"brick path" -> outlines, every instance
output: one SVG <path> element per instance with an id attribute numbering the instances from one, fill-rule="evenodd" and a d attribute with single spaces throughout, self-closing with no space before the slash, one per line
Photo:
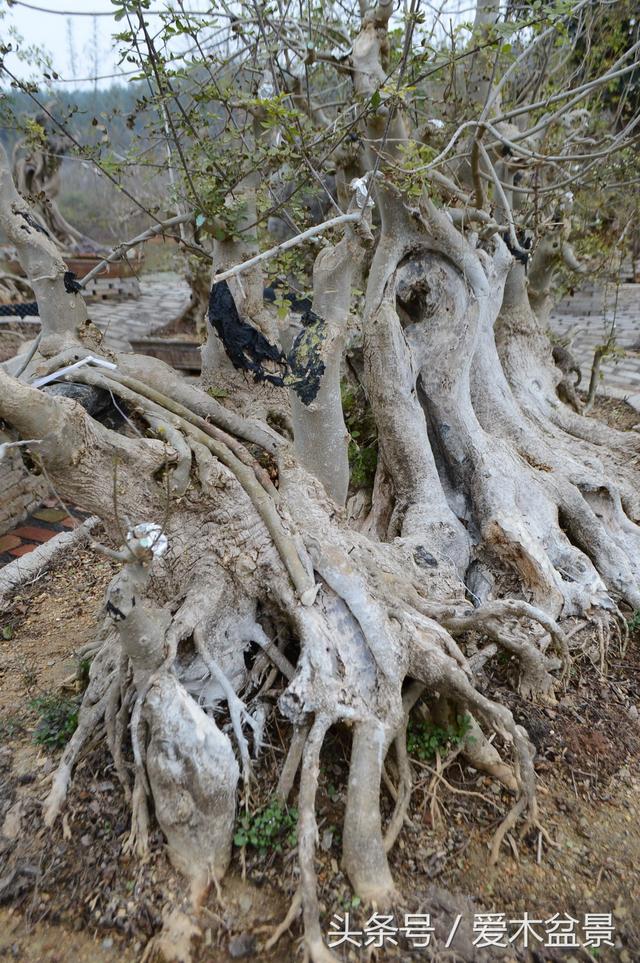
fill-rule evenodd
<path id="1" fill-rule="evenodd" d="M 141 279 L 141 297 L 137 299 L 97 301 L 88 305 L 89 316 L 106 334 L 107 343 L 116 350 L 129 350 L 128 338 L 145 336 L 153 329 L 167 323 L 177 316 L 189 301 L 189 288 L 185 281 L 177 274 L 170 272 L 152 274 L 142 274 Z"/>
<path id="2" fill-rule="evenodd" d="M 41 507 L 32 513 L 15 528 L 10 532 L 0 537 L 0 567 L 15 559 L 23 556 L 61 532 L 71 530 L 88 517 L 85 513 L 73 509 L 73 518 L 68 515 L 66 511 L 60 508 L 57 501 L 52 498 L 45 500 Z"/>
<path id="3" fill-rule="evenodd" d="M 625 353 L 603 360 L 601 368 L 603 376 L 600 390 L 617 397 L 624 397 L 640 411 L 640 350 L 628 351 L 634 344 L 640 345 L 640 284 L 622 284 L 617 290 L 613 284 L 604 288 L 584 287 L 572 297 L 565 298 L 557 305 L 552 314 L 550 324 L 552 331 L 563 336 L 575 329 L 571 350 L 582 369 L 582 387 L 588 386 L 595 348 L 606 340 L 612 320 L 616 321 L 617 344 Z"/>

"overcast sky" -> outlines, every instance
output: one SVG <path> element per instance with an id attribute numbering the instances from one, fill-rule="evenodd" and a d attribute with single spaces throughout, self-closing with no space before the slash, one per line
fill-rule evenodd
<path id="1" fill-rule="evenodd" d="M 122 28 L 122 24 L 116 24 L 111 14 L 114 8 L 109 0 L 17 0 L 15 6 L 8 7 L 7 0 L 0 0 L 0 13 L 5 14 L 0 21 L 0 37 L 4 41 L 11 40 L 10 31 L 13 27 L 29 44 L 45 48 L 51 54 L 54 68 L 66 82 L 93 77 L 97 71 L 99 75 L 111 75 L 127 69 L 126 65 L 119 69 L 111 36 Z M 14 55 L 8 55 L 7 66 L 22 79 L 33 76 L 33 72 Z M 203 11 L 210 5 L 206 0 L 189 0 L 188 9 Z M 100 80 L 101 87 L 114 82 L 117 78 Z M 77 85 L 90 87 L 94 81 L 89 80 Z M 158 0 L 158 8 L 164 8 L 165 0 Z"/>
<path id="2" fill-rule="evenodd" d="M 101 79 L 97 81 L 99 86 L 106 86 L 118 80 L 126 81 L 126 71 L 132 72 L 131 65 L 118 66 L 112 35 L 123 29 L 123 23 L 116 23 L 113 17 L 114 8 L 110 0 L 14 0 L 10 7 L 8 0 L 0 0 L 0 40 L 11 41 L 11 30 L 17 31 L 29 45 L 45 49 L 51 55 L 53 66 L 62 79 L 60 83 L 63 87 L 92 87 L 96 73 Z M 38 75 L 13 53 L 6 58 L 7 67 L 21 79 L 37 79 Z M 444 0 L 442 5 L 447 18 L 460 19 L 461 14 L 470 12 L 463 0 Z M 188 11 L 205 12 L 211 9 L 211 0 L 184 0 Z M 167 0 L 154 0 L 151 8 L 162 9 L 177 5 Z M 152 27 L 159 26 L 159 18 L 144 14 Z M 6 80 L 0 70 L 0 88 Z"/>

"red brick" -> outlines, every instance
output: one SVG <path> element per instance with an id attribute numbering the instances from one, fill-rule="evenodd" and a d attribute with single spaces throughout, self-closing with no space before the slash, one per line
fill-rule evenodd
<path id="1" fill-rule="evenodd" d="M 11 550 L 10 554 L 16 557 L 20 557 L 33 551 L 37 546 L 30 544 L 24 544 L 20 546 Z"/>
<path id="2" fill-rule="evenodd" d="M 15 529 L 14 534 L 28 540 L 42 543 L 47 541 L 56 535 L 56 532 L 43 528 L 30 525 L 26 525 Z"/>
<path id="3" fill-rule="evenodd" d="M 20 538 L 12 534 L 7 534 L 0 538 L 0 553 L 8 551 L 17 547 L 21 544 Z"/>

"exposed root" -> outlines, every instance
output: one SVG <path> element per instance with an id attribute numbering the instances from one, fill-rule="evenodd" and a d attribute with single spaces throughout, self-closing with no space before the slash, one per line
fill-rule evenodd
<path id="1" fill-rule="evenodd" d="M 275 792 L 275 797 L 281 804 L 285 804 L 292 790 L 296 774 L 299 768 L 309 731 L 309 726 L 295 726 L 285 762 L 281 772 Z"/>
<path id="2" fill-rule="evenodd" d="M 403 696 L 403 704 L 404 716 L 402 724 L 393 741 L 398 771 L 398 784 L 394 794 L 395 807 L 384 836 L 384 848 L 387 853 L 392 849 L 407 818 L 407 814 L 411 799 L 412 785 L 412 772 L 407 750 L 407 728 L 410 714 L 412 709 L 424 691 L 424 685 L 415 682 L 408 686 Z"/>
<path id="3" fill-rule="evenodd" d="M 386 848 L 382 833 L 379 798 L 383 762 L 388 739 L 384 729 L 375 718 L 356 723 L 354 728 L 343 831 L 343 863 L 353 887 L 361 898 L 381 906 L 388 906 L 396 898 L 396 892 L 386 856 Z"/>
<path id="4" fill-rule="evenodd" d="M 512 769 L 503 761 L 499 753 L 482 731 L 476 719 L 472 713 L 463 709 L 460 705 L 440 695 L 436 700 L 430 700 L 429 709 L 423 704 L 420 708 L 423 713 L 428 713 L 438 725 L 446 728 L 462 715 L 465 717 L 467 730 L 459 746 L 459 752 L 471 766 L 489 775 L 504 785 L 509 791 L 516 792 L 519 786 Z"/>
<path id="5" fill-rule="evenodd" d="M 136 771 L 133 790 L 131 797 L 131 822 L 130 831 L 123 847 L 124 853 L 133 852 L 142 860 L 148 855 L 149 847 L 149 825 L 148 792 L 147 780 L 140 771 Z"/>
<path id="6" fill-rule="evenodd" d="M 311 727 L 304 751 L 299 797 L 298 849 L 301 879 L 300 887 L 304 921 L 305 943 L 313 963 L 338 963 L 336 956 L 326 947 L 321 933 L 315 866 L 315 848 L 317 841 L 317 824 L 315 814 L 315 799 L 318 785 L 320 753 L 326 733 L 331 723 L 330 718 L 318 716 Z"/>
<path id="7" fill-rule="evenodd" d="M 230 860 L 236 805 L 236 792 L 239 770 L 230 742 L 205 712 L 199 708 L 173 676 L 163 673 L 151 686 L 145 702 L 145 719 L 150 733 L 146 765 L 157 820 L 167 839 L 169 856 L 176 867 L 191 881 L 193 901 L 197 904 L 207 889 L 213 877 L 222 878 Z"/>
<path id="8" fill-rule="evenodd" d="M 516 802 L 494 834 L 491 846 L 490 855 L 490 864 L 494 865 L 498 862 L 500 848 L 505 837 L 515 826 L 519 818 L 525 811 L 527 807 L 527 800 L 523 797 Z"/>
<path id="9" fill-rule="evenodd" d="M 174 461 L 175 463 L 171 475 L 170 491 L 176 498 L 184 495 L 189 485 L 192 465 L 191 452 L 183 434 L 165 420 L 151 413 L 145 413 L 144 417 L 154 432 L 161 440 L 165 440 L 175 452 Z"/>
<path id="10" fill-rule="evenodd" d="M 65 749 L 53 777 L 52 785 L 44 804 L 43 818 L 46 826 L 51 827 L 59 814 L 66 798 L 73 766 L 80 752 L 85 744 L 93 735 L 97 726 L 103 718 L 111 697 L 111 688 L 117 684 L 117 680 L 111 679 L 108 689 L 99 701 L 93 705 L 88 705 L 83 702 L 79 715 L 77 727 Z"/>
<path id="11" fill-rule="evenodd" d="M 161 931 L 148 942 L 141 959 L 141 963 L 153 963 L 153 961 L 171 961 L 171 963 L 192 963 L 191 942 L 202 935 L 200 928 L 196 926 L 192 918 L 181 910 L 174 908 L 163 915 L 163 923 Z"/>
<path id="12" fill-rule="evenodd" d="M 265 944 L 265 948 L 268 952 L 275 946 L 281 937 L 290 927 L 300 913 L 302 906 L 302 888 L 298 887 L 289 907 L 287 913 L 282 921 L 276 928 Z"/>
<path id="13" fill-rule="evenodd" d="M 484 696 L 475 685 L 478 668 L 501 647 L 516 656 L 521 669 L 520 690 L 527 698 L 550 693 L 570 664 L 568 637 L 547 612 L 522 600 L 489 601 L 475 609 L 464 603 L 462 581 L 453 579 L 450 563 L 427 578 L 417 559 L 431 565 L 429 549 L 405 533 L 398 543 L 380 545 L 346 528 L 331 505 L 281 448 L 277 493 L 245 447 L 180 404 L 133 378 L 85 374 L 88 381 L 101 378 L 163 434 L 166 445 L 140 438 L 135 444 L 149 445 L 156 472 L 169 473 L 170 511 L 160 490 L 152 518 L 165 511 L 171 548 L 162 561 L 124 549 L 122 570 L 109 587 L 108 603 L 114 629 L 93 662 L 94 683 L 85 700 L 79 729 L 64 755 L 46 806 L 49 825 L 62 805 L 76 756 L 102 715 L 117 773 L 131 799 L 132 821 L 127 846 L 142 858 L 148 852 L 151 810 L 165 835 L 171 860 L 190 881 L 193 904 L 198 905 L 209 885 L 222 877 L 230 858 L 240 766 L 247 784 L 251 771 L 249 725 L 257 752 L 267 714 L 248 710 L 281 674 L 288 684 L 277 705 L 295 727 L 275 796 L 284 804 L 301 769 L 298 810 L 301 886 L 284 921 L 270 937 L 272 948 L 303 907 L 306 949 L 313 963 L 335 963 L 321 933 L 315 864 L 317 829 L 315 808 L 321 749 L 330 724 L 348 722 L 353 734 L 343 835 L 343 865 L 357 894 L 383 908 L 397 897 L 387 858 L 406 821 L 412 793 L 412 770 L 406 747 L 407 714 L 422 692 L 431 712 L 466 714 L 470 727 L 456 751 L 519 796 L 492 840 L 492 860 L 523 815 L 528 826 L 537 824 L 532 745 L 507 709 Z M 459 426 L 478 474 L 490 468 L 465 425 Z M 383 834 L 379 792 L 384 777 L 394 799 L 393 812 Z M 461 793 L 443 779 L 448 759 L 437 763 L 429 791 L 435 809 L 439 784 Z M 469 632 L 494 640 L 469 659 L 465 652 Z M 229 707 L 231 739 L 217 727 L 213 717 L 219 705 Z M 486 736 L 496 731 L 511 749 L 513 769 Z M 134 756 L 133 788 L 123 752 L 128 729 Z M 599 655 L 604 665 L 610 630 L 599 626 Z M 498 498 L 500 477 L 493 476 L 490 495 L 478 489 L 477 500 Z M 239 508 L 248 516 L 231 538 L 226 534 Z M 300 646 L 294 666 L 283 650 L 292 637 Z M 262 649 L 250 667 L 244 664 L 252 642 Z M 523 633 L 523 621 L 539 626 L 536 639 Z M 83 448 L 76 454 L 86 475 L 90 462 Z M 391 744 L 396 759 L 388 758 L 390 777 L 383 767 Z M 167 442 L 176 451 L 176 459 L 167 459 Z M 106 451 L 110 435 L 98 436 Z"/>
<path id="14" fill-rule="evenodd" d="M 394 810 L 388 824 L 384 837 L 384 849 L 387 853 L 391 851 L 403 827 L 411 801 L 412 783 L 412 774 L 406 746 L 406 724 L 401 732 L 394 738 L 394 746 L 399 775 L 399 781 L 397 786 Z"/>
<path id="15" fill-rule="evenodd" d="M 180 404 L 135 379 L 111 373 L 105 377 L 83 372 L 79 379 L 90 384 L 108 384 L 126 400 L 135 405 L 144 399 L 144 405 L 156 418 L 165 419 L 209 449 L 225 466 L 231 470 L 251 500 L 256 510 L 266 526 L 280 554 L 303 604 L 312 604 L 315 593 L 314 584 L 290 536 L 286 531 L 276 508 L 277 493 L 265 472 L 251 459 L 237 457 L 237 442 L 231 448 L 227 443 L 226 437 L 220 438 L 220 432 L 204 420 Z"/>
<path id="16" fill-rule="evenodd" d="M 473 715 L 467 714 L 469 727 L 461 746 L 461 753 L 472 767 L 489 775 L 507 788 L 510 792 L 516 792 L 518 788 L 517 780 L 512 769 L 503 761 L 495 747 L 489 741 L 482 731 Z"/>
<path id="17" fill-rule="evenodd" d="M 258 728 L 257 724 L 235 692 L 226 676 L 208 650 L 203 637 L 202 631 L 198 625 L 194 630 L 193 636 L 196 647 L 212 677 L 219 683 L 224 693 L 230 713 L 234 734 L 242 762 L 242 769 L 244 781 L 247 788 L 251 777 L 251 765 L 248 744 L 243 732 L 243 721 L 247 722 L 256 733 Z"/>
<path id="18" fill-rule="evenodd" d="M 428 617 L 436 620 L 455 636 L 471 630 L 484 630 L 504 648 L 519 658 L 521 666 L 520 692 L 527 698 L 540 693 L 547 696 L 552 694 L 557 681 L 550 673 L 558 668 L 562 668 L 562 678 L 566 678 L 570 669 L 571 659 L 567 640 L 565 634 L 551 617 L 534 606 L 519 600 L 504 600 L 488 602 L 476 609 L 470 608 L 460 609 L 437 606 L 424 602 L 416 593 L 412 600 L 415 606 Z M 514 631 L 507 632 L 504 626 L 505 619 L 527 618 L 539 623 L 549 634 L 561 660 L 551 660 L 541 650 L 540 643 L 535 645 L 522 635 L 518 636 Z"/>
<path id="19" fill-rule="evenodd" d="M 127 686 L 126 677 L 128 670 L 128 658 L 124 652 L 121 655 L 118 673 L 118 685 L 112 687 L 108 704 L 105 711 L 105 723 L 107 743 L 112 757 L 118 778 L 124 790 L 126 803 L 131 803 L 131 783 L 128 771 L 123 759 L 122 749 L 129 711 L 129 697 L 132 692 Z"/>

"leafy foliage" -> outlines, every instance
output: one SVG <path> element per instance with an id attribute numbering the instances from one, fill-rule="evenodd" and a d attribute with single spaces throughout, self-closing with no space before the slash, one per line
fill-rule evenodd
<path id="1" fill-rule="evenodd" d="M 272 801 L 264 808 L 255 813 L 243 813 L 240 817 L 237 824 L 237 830 L 234 836 L 234 844 L 239 847 L 249 846 L 255 848 L 262 856 L 268 852 L 281 853 L 286 846 L 291 847 L 295 846 L 297 842 L 297 829 L 298 811 L 294 808 L 281 807 L 276 801 Z"/>
<path id="2" fill-rule="evenodd" d="M 462 742 L 470 728 L 470 718 L 466 715 L 457 716 L 454 723 L 448 726 L 441 726 L 422 720 L 411 719 L 407 731 L 407 751 L 413 756 L 423 761 L 427 761 L 434 758 L 438 754 L 443 755 Z"/>
<path id="3" fill-rule="evenodd" d="M 376 425 L 362 389 L 354 390 L 347 382 L 342 383 L 342 403 L 345 422 L 350 435 L 348 454 L 349 458 L 351 486 L 355 489 L 371 489 L 376 471 L 378 451 Z"/>
<path id="4" fill-rule="evenodd" d="M 629 631 L 633 634 L 640 633 L 640 609 L 634 612 L 633 616 L 629 619 L 627 623 Z"/>
<path id="5" fill-rule="evenodd" d="M 34 734 L 34 741 L 38 744 L 43 745 L 50 749 L 60 749 L 64 747 L 71 737 L 77 727 L 78 722 L 79 700 L 75 698 L 68 698 L 57 695 L 43 695 L 32 700 L 29 705 L 37 711 L 40 718 Z"/>
<path id="6" fill-rule="evenodd" d="M 77 673 L 77 677 L 80 688 L 84 691 L 88 686 L 90 679 L 91 658 L 85 656 L 78 660 Z"/>

